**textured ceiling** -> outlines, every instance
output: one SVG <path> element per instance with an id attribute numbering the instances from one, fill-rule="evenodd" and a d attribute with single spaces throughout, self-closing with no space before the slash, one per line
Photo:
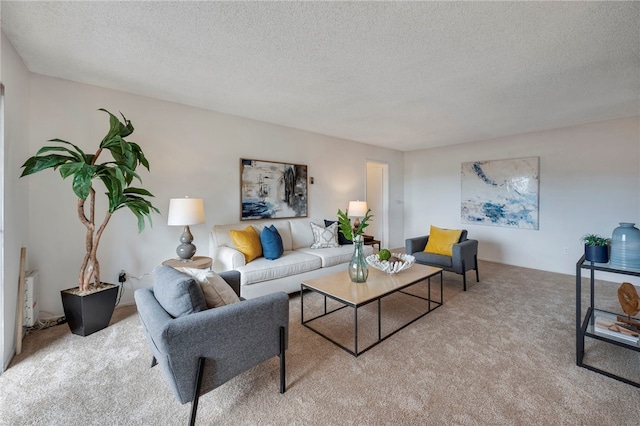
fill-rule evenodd
<path id="1" fill-rule="evenodd" d="M 152 97 L 404 151 L 480 140 L 640 114 L 640 2 L 178 2 L 99 2 L 95 1 L 51 2 L 1 1 L 2 29 L 32 72 Z"/>

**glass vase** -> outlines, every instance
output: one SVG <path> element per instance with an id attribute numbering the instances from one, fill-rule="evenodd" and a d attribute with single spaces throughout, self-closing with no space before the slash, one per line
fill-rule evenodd
<path id="1" fill-rule="evenodd" d="M 349 275 L 352 282 L 359 283 L 365 283 L 368 277 L 368 265 L 364 256 L 363 239 L 361 235 L 357 235 L 353 240 L 354 252 L 348 266 Z"/>

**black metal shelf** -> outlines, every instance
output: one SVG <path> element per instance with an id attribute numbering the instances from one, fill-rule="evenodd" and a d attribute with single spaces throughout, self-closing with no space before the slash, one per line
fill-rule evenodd
<path id="1" fill-rule="evenodd" d="M 629 341 L 600 333 L 595 328 L 595 317 L 598 312 L 603 316 L 615 319 L 619 314 L 595 308 L 594 286 L 595 276 L 595 271 L 599 271 L 640 277 L 640 270 L 622 269 L 611 267 L 609 263 L 596 263 L 592 262 L 586 263 L 583 255 L 578 261 L 576 265 L 576 364 L 579 366 L 631 385 L 636 387 L 640 387 L 640 383 L 584 363 L 584 357 L 585 337 L 596 339 L 605 342 L 632 350 L 640 352 L 640 343 Z M 582 288 L 582 269 L 590 270 L 590 304 L 584 317 L 582 317 L 582 308 L 581 304 Z M 632 318 L 638 320 L 638 318 Z"/>
<path id="2" fill-rule="evenodd" d="M 599 263 L 591 262 L 585 263 L 585 259 L 583 255 L 578 262 L 577 267 L 583 269 L 594 270 L 626 275 L 635 276 L 640 276 L 640 270 L 632 269 L 623 269 L 610 266 L 610 263 Z"/>

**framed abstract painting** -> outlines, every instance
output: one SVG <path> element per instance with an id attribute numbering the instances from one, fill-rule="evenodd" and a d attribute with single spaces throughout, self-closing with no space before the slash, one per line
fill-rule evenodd
<path id="1" fill-rule="evenodd" d="M 487 225 L 537 230 L 539 226 L 538 220 L 539 210 L 539 157 L 530 157 L 513 159 L 468 162 L 462 163 L 461 172 L 461 215 L 462 223 Z"/>
<path id="2" fill-rule="evenodd" d="M 249 159 L 240 159 L 241 192 L 241 220 L 248 220 L 280 218 L 307 217 L 308 204 L 307 165 L 301 165 Z"/>

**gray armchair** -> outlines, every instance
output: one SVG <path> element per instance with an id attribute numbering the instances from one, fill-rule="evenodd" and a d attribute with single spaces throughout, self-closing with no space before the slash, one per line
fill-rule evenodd
<path id="1" fill-rule="evenodd" d="M 467 238 L 467 230 L 463 230 L 458 244 L 453 244 L 452 257 L 438 254 L 424 252 L 429 236 L 423 236 L 407 239 L 405 242 L 405 252 L 414 256 L 417 263 L 443 268 L 446 271 L 457 273 L 462 275 L 463 279 L 463 288 L 465 292 L 467 288 L 466 281 L 466 272 L 470 270 L 475 270 L 477 283 L 479 280 L 478 265 L 477 261 L 478 241 Z"/>
<path id="2" fill-rule="evenodd" d="M 285 392 L 285 351 L 288 339 L 289 301 L 287 293 L 280 292 L 211 309 L 207 309 L 200 285 L 189 276 L 167 266 L 159 266 L 154 273 L 154 287 L 136 290 L 134 296 L 140 319 L 154 358 L 151 367 L 159 365 L 165 379 L 181 404 L 192 402 L 189 424 L 194 425 L 199 397 L 245 371 L 275 356 L 280 357 L 280 394 Z M 236 270 L 219 273 L 239 295 L 240 275 Z"/>

